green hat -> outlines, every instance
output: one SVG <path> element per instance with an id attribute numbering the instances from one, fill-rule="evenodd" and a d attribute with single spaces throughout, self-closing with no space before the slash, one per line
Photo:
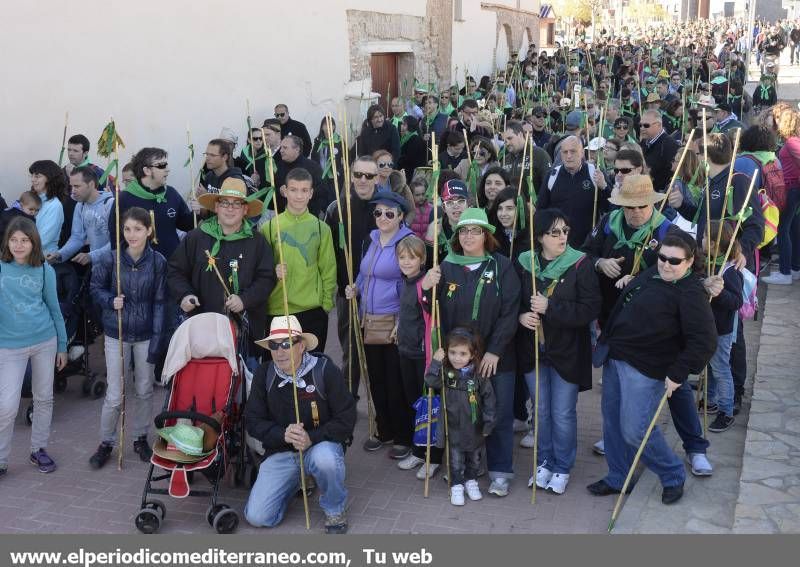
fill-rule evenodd
<path id="1" fill-rule="evenodd" d="M 723 84 L 727 82 L 727 80 L 725 76 L 715 76 L 710 82 L 715 85 Z"/>
<path id="2" fill-rule="evenodd" d="M 204 431 L 199 427 L 188 425 L 183 423 L 179 423 L 174 426 L 162 428 L 158 430 L 158 434 L 165 440 L 181 452 L 191 456 L 204 456 L 211 453 L 203 451 L 203 441 Z"/>
<path id="3" fill-rule="evenodd" d="M 467 208 L 462 214 L 458 222 L 454 228 L 454 232 L 465 226 L 479 226 L 494 234 L 495 232 L 495 227 L 489 223 L 486 213 L 483 209 L 477 208 Z"/>

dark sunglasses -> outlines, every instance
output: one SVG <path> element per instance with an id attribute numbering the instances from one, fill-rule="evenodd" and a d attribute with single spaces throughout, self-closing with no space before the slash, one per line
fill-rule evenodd
<path id="1" fill-rule="evenodd" d="M 615 174 L 617 174 L 621 173 L 626 175 L 631 173 L 633 170 L 633 168 L 614 168 L 613 170 Z"/>
<path id="2" fill-rule="evenodd" d="M 280 118 L 285 116 L 287 114 L 283 112 L 279 113 L 277 112 L 274 114 L 275 118 Z"/>
<path id="3" fill-rule="evenodd" d="M 375 178 L 377 174 L 368 173 L 364 172 L 360 172 L 354 171 L 352 174 L 354 178 L 359 179 L 367 178 L 365 179 L 370 180 L 371 180 Z"/>
<path id="4" fill-rule="evenodd" d="M 663 254 L 659 253 L 657 255 L 659 260 L 663 262 L 669 263 L 670 265 L 677 266 L 684 262 L 687 259 L 683 258 L 679 258 L 669 257 Z"/>
<path id="5" fill-rule="evenodd" d="M 280 349 L 284 350 L 288 350 L 302 340 L 297 337 L 295 338 L 288 338 L 280 341 L 274 340 L 268 340 L 267 345 L 269 350 L 274 351 Z"/>
<path id="6" fill-rule="evenodd" d="M 149 167 L 163 170 L 167 168 L 169 163 L 165 162 L 164 163 L 154 164 L 149 165 Z"/>
<path id="7" fill-rule="evenodd" d="M 644 205 L 642 206 L 623 206 L 624 209 L 629 210 L 642 210 L 648 208 L 649 205 Z"/>
<path id="8" fill-rule="evenodd" d="M 628 128 L 629 128 L 627 124 L 618 124 L 620 125 L 615 125 L 614 128 L 617 129 L 628 130 Z"/>
<path id="9" fill-rule="evenodd" d="M 653 123 L 642 123 L 639 125 L 643 128 L 649 128 L 655 124 Z"/>
<path id="10" fill-rule="evenodd" d="M 373 212 L 373 216 L 377 219 L 384 215 L 388 220 L 392 220 L 396 217 L 397 213 L 392 210 L 387 210 L 375 209 Z"/>
<path id="11" fill-rule="evenodd" d="M 394 163 L 390 161 L 391 162 L 378 162 L 377 164 L 379 168 L 392 168 L 394 167 Z"/>
<path id="12" fill-rule="evenodd" d="M 557 229 L 552 229 L 549 231 L 544 234 L 547 234 L 551 236 L 551 237 L 558 238 L 563 234 L 565 237 L 569 235 L 570 229 L 569 227 L 564 227 L 560 229 L 556 228 Z"/>
<path id="13" fill-rule="evenodd" d="M 263 137 L 251 137 L 252 141 L 263 141 Z"/>

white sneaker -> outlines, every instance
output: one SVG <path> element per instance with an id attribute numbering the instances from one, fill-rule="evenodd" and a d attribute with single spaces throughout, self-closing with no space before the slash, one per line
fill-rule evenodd
<path id="1" fill-rule="evenodd" d="M 482 496 L 477 480 L 466 480 L 465 487 L 468 498 L 473 501 L 477 501 L 482 499 Z"/>
<path id="2" fill-rule="evenodd" d="M 565 491 L 569 480 L 570 474 L 554 473 L 547 484 L 546 487 L 547 490 L 551 490 L 557 494 L 563 494 Z"/>
<path id="3" fill-rule="evenodd" d="M 411 470 L 421 465 L 425 462 L 424 459 L 419 458 L 412 454 L 402 460 L 398 461 L 397 465 L 399 469 L 406 470 Z"/>
<path id="4" fill-rule="evenodd" d="M 530 430 L 530 424 L 526 421 L 514 419 L 513 426 L 513 432 L 515 433 L 526 432 Z"/>
<path id="5" fill-rule="evenodd" d="M 489 493 L 493 494 L 499 497 L 503 497 L 507 496 L 509 491 L 508 480 L 505 478 L 495 478 L 491 483 L 489 489 Z"/>
<path id="6" fill-rule="evenodd" d="M 540 488 L 545 489 L 553 475 L 553 472 L 546 468 L 546 462 L 542 465 L 538 466 L 536 471 L 535 480 L 536 486 Z M 535 477 L 531 476 L 528 483 L 528 487 L 532 487 L 534 483 L 534 478 Z"/>
<path id="7" fill-rule="evenodd" d="M 690 453 L 692 454 L 687 454 L 686 459 L 690 465 L 691 471 L 694 476 L 711 476 L 713 473 L 713 467 L 705 454 L 699 453 Z"/>
<path id="8" fill-rule="evenodd" d="M 779 272 L 773 272 L 768 276 L 762 277 L 761 281 L 768 284 L 777 285 L 791 285 L 794 277 L 790 274 L 783 274 Z"/>
<path id="9" fill-rule="evenodd" d="M 450 496 L 451 504 L 455 506 L 465 506 L 464 491 L 464 485 L 459 484 L 457 485 L 453 485 L 450 490 Z"/>
<path id="10" fill-rule="evenodd" d="M 440 467 L 440 464 L 431 463 L 428 467 L 428 477 L 432 478 Z M 425 472 L 426 468 L 424 462 L 418 470 L 415 477 L 419 480 L 425 480 Z"/>
<path id="11" fill-rule="evenodd" d="M 604 439 L 601 439 L 595 443 L 592 447 L 593 452 L 598 455 L 603 456 L 605 455 Z"/>
<path id="12" fill-rule="evenodd" d="M 68 360 L 73 361 L 77 360 L 83 355 L 85 351 L 85 347 L 81 345 L 74 345 L 69 348 L 68 353 Z"/>
<path id="13" fill-rule="evenodd" d="M 791 270 L 791 274 L 792 280 L 800 280 L 800 270 Z"/>
<path id="14" fill-rule="evenodd" d="M 534 436 L 533 431 L 529 429 L 527 434 L 521 438 L 519 445 L 524 448 L 533 448 L 534 444 Z"/>

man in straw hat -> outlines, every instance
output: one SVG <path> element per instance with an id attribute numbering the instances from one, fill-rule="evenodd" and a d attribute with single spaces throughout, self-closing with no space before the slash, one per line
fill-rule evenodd
<path id="1" fill-rule="evenodd" d="M 245 519 L 254 526 L 273 527 L 281 522 L 291 499 L 300 487 L 298 451 L 303 451 L 305 470 L 313 476 L 321 490 L 320 505 L 326 515 L 325 528 L 327 533 L 344 533 L 348 530 L 345 515 L 347 496 L 345 480 L 344 448 L 351 440 L 356 420 L 356 406 L 339 369 L 327 356 L 308 354 L 319 344 L 315 335 L 303 332 L 296 316 L 276 316 L 272 321 L 268 337 L 255 342 L 271 351 L 272 360 L 260 366 L 255 374 L 245 412 L 246 428 L 251 436 L 261 442 L 267 456 L 260 466 L 258 476 L 245 507 Z M 293 386 L 297 388 L 300 422 L 296 421 Z"/>
<path id="2" fill-rule="evenodd" d="M 259 200 L 247 201 L 247 189 L 244 181 L 230 176 L 224 181 L 218 193 L 205 193 L 197 198 L 202 207 L 215 214 L 188 233 L 169 260 L 168 271 L 168 283 L 172 294 L 185 314 L 196 312 L 247 313 L 250 331 L 253 336 L 262 336 L 265 331 L 267 299 L 275 284 L 272 250 L 266 240 L 255 230 L 246 218 L 257 216 L 262 212 L 262 204 Z"/>
<path id="3" fill-rule="evenodd" d="M 627 175 L 619 192 L 609 198 L 609 202 L 620 207 L 602 218 L 584 244 L 583 249 L 591 259 L 599 276 L 600 289 L 603 301 L 598 319 L 601 329 L 605 326 L 612 309 L 626 284 L 631 280 L 635 260 L 640 260 L 639 272 L 656 264 L 658 247 L 666 235 L 680 230 L 656 210 L 655 205 L 665 200 L 665 194 L 655 192 L 649 175 Z M 669 406 L 676 430 L 681 438 L 692 472 L 697 476 L 710 476 L 714 469 L 706 456 L 708 442 L 704 437 L 702 427 L 691 389 L 685 382 L 669 399 Z M 601 453 L 605 450 L 602 440 L 595 445 L 595 451 Z M 637 254 L 644 245 L 644 253 Z"/>

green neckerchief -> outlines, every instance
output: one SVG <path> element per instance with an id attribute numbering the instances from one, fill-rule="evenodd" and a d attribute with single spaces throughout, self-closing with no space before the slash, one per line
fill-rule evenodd
<path id="1" fill-rule="evenodd" d="M 760 151 L 748 152 L 744 151 L 739 154 L 741 156 L 749 156 L 758 161 L 762 165 L 766 165 L 776 160 L 777 159 L 775 153 L 771 151 Z"/>
<path id="2" fill-rule="evenodd" d="M 162 203 L 166 202 L 166 193 L 167 189 L 165 185 L 161 187 L 158 192 L 153 192 L 143 187 L 137 179 L 133 179 L 126 186 L 125 190 L 135 196 L 147 200 L 154 200 L 158 203 Z"/>
<path id="3" fill-rule="evenodd" d="M 404 112 L 402 116 L 398 117 L 393 115 L 390 119 L 391 123 L 399 130 L 400 125 L 402 122 L 403 118 L 407 116 L 407 112 Z"/>
<path id="4" fill-rule="evenodd" d="M 487 269 L 480 277 L 473 302 L 471 317 L 473 321 L 478 319 L 480 304 L 485 284 L 493 279 L 498 282 L 499 276 L 495 265 L 495 270 L 488 274 L 494 274 L 487 277 Z M 486 254 L 480 257 L 476 256 L 465 256 L 449 252 L 443 261 L 461 266 L 466 266 L 486 262 L 495 262 L 494 258 L 490 255 Z M 450 284 L 448 288 L 448 297 L 451 297 L 456 288 L 455 284 Z"/>
<path id="5" fill-rule="evenodd" d="M 85 167 L 86 166 L 90 165 L 90 158 L 87 156 L 81 163 L 75 166 L 75 168 Z"/>
<path id="6" fill-rule="evenodd" d="M 680 278 L 671 282 L 667 282 L 667 283 L 671 283 L 674 285 L 678 283 L 680 281 L 686 278 L 692 274 L 692 268 L 688 269 L 686 273 Z M 653 279 L 661 280 L 664 281 L 660 275 L 657 270 L 653 277 Z"/>
<path id="7" fill-rule="evenodd" d="M 611 212 L 609 216 L 609 226 L 611 231 L 617 239 L 612 249 L 619 249 L 623 247 L 627 247 L 632 250 L 644 245 L 644 239 L 655 231 L 655 229 L 661 225 L 665 219 L 655 208 L 649 221 L 634 231 L 631 237 L 627 238 L 623 227 L 624 217 L 624 213 L 622 209 L 618 209 Z"/>
<path id="8" fill-rule="evenodd" d="M 212 259 L 210 257 L 206 271 L 211 271 L 217 255 L 220 249 L 222 241 L 236 241 L 252 237 L 253 233 L 252 227 L 250 223 L 247 219 L 243 220 L 241 228 L 237 232 L 227 235 L 223 234 L 222 229 L 216 216 L 214 216 L 200 223 L 199 228 L 214 239 L 214 243 L 210 252 Z"/>
<path id="9" fill-rule="evenodd" d="M 333 161 L 335 156 L 331 150 L 331 145 L 327 138 L 320 145 L 320 151 L 324 146 L 328 151 L 328 155 L 326 164 L 322 176 L 323 180 L 333 178 Z M 335 131 L 332 137 L 335 150 L 335 145 L 341 143 L 341 137 Z"/>
<path id="10" fill-rule="evenodd" d="M 242 151 L 242 156 L 244 156 L 247 161 L 248 165 L 253 168 L 253 172 L 257 171 L 256 170 L 255 165 L 255 161 L 266 157 L 266 153 L 263 149 L 264 153 L 261 155 L 257 155 L 254 157 L 252 157 L 251 152 L 251 144 L 246 144 Z"/>
<path id="11" fill-rule="evenodd" d="M 449 116 L 454 110 L 455 112 L 455 107 L 451 104 L 453 103 L 448 103 L 448 106 L 443 109 L 442 112 L 447 115 Z"/>
<path id="12" fill-rule="evenodd" d="M 418 135 L 417 131 L 408 131 L 400 136 L 400 144 L 401 148 L 413 137 Z"/>
<path id="13" fill-rule="evenodd" d="M 766 84 L 768 85 L 760 84 L 759 87 L 762 102 L 766 100 L 770 97 L 770 86 L 772 85 Z"/>
<path id="14" fill-rule="evenodd" d="M 467 175 L 466 183 L 468 188 L 469 193 L 472 197 L 474 202 L 477 202 L 477 189 L 481 175 L 480 172 L 480 167 L 476 160 L 473 158 L 470 163 Z"/>
<path id="15" fill-rule="evenodd" d="M 536 278 L 543 281 L 551 280 L 552 284 L 548 287 L 548 298 L 552 293 L 553 289 L 560 280 L 564 273 L 584 257 L 585 253 L 578 251 L 567 245 L 565 251 L 559 256 L 548 263 L 547 267 L 543 270 L 540 269 L 540 261 L 538 255 L 534 255 L 532 251 L 526 251 L 520 254 L 519 259 L 520 264 L 526 271 L 531 272 L 531 258 L 533 261 Z"/>

